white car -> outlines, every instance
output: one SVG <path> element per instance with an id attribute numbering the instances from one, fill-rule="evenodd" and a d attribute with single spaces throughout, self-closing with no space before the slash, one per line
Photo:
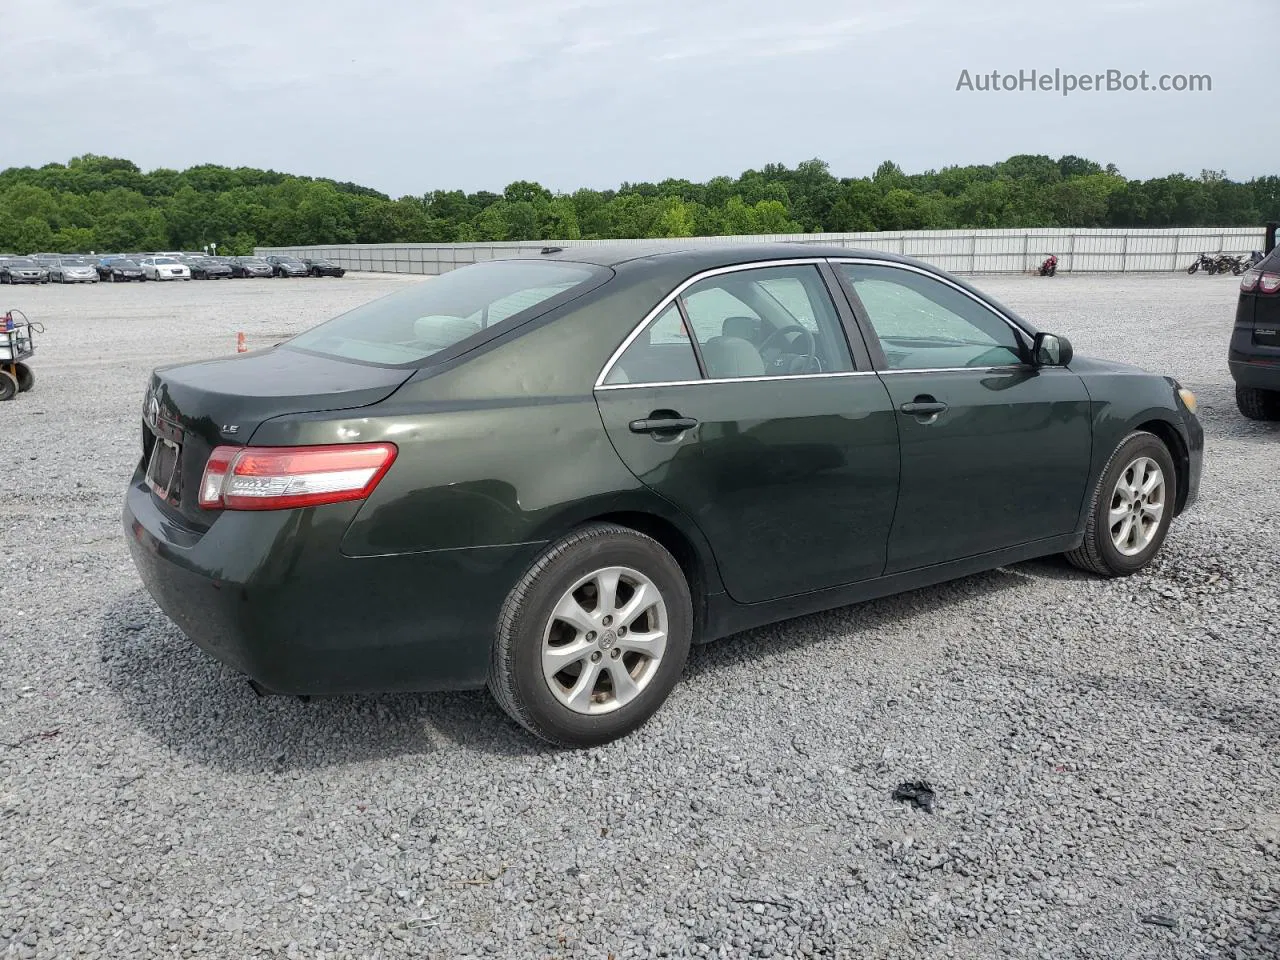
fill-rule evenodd
<path id="1" fill-rule="evenodd" d="M 143 259 L 139 262 L 145 279 L 152 280 L 191 280 L 190 267 L 171 257 L 157 256 Z"/>

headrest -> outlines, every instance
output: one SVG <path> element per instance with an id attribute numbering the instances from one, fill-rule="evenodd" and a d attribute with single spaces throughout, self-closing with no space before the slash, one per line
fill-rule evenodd
<path id="1" fill-rule="evenodd" d="M 724 319 L 722 326 L 722 336 L 736 338 L 754 342 L 759 338 L 761 324 L 759 318 L 743 316 L 729 316 Z"/>
<path id="2" fill-rule="evenodd" d="M 702 348 L 703 357 L 706 363 L 708 375 L 715 378 L 761 376 L 766 372 L 764 362 L 756 348 L 747 340 L 734 337 L 723 336 L 710 339 Z"/>
<path id="3" fill-rule="evenodd" d="M 414 320 L 414 337 L 428 346 L 440 349 L 450 346 L 477 332 L 482 328 L 479 320 L 446 315 L 431 315 Z"/>

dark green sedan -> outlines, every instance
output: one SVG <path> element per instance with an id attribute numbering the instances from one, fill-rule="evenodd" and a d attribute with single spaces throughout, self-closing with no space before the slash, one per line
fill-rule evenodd
<path id="1" fill-rule="evenodd" d="M 141 578 L 161 607 L 194 642 L 268 691 L 295 695 L 488 687 L 510 715 L 539 737 L 564 745 L 596 745 L 633 731 L 658 709 L 679 678 L 691 643 L 1052 553 L 1102 576 L 1126 576 L 1148 565 L 1199 488 L 1204 440 L 1192 394 L 1170 378 L 1075 355 L 1065 337 L 1044 332 L 962 281 L 915 261 L 878 253 L 790 245 L 576 248 L 463 267 L 352 310 L 267 351 L 157 369 L 144 396 L 141 457 L 128 490 L 123 522 Z"/>

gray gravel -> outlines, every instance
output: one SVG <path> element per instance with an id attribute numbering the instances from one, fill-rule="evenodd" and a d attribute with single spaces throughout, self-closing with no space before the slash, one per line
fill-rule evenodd
<path id="1" fill-rule="evenodd" d="M 554 752 L 529 739 L 482 694 L 257 700 L 243 681 L 189 645 L 141 592 L 117 524 L 122 488 L 137 453 L 141 391 L 151 365 L 231 351 L 240 328 L 254 347 L 404 283 L 401 278 L 0 289 L 0 301 L 44 322 L 35 392 L 0 408 L 0 956 L 563 957 L 1267 957 L 1280 955 L 1280 628 L 1280 428 L 1246 422 L 1235 413 L 1225 361 L 1236 283 L 1212 277 L 978 277 L 979 284 L 1088 352 L 1175 374 L 1199 394 L 1210 446 L 1201 503 L 1179 523 L 1155 568 L 1126 581 L 1097 581 L 1051 559 L 764 629 L 695 650 L 684 681 L 656 720 L 625 742 L 586 752 Z M 933 816 L 888 799 L 897 782 L 924 777 L 938 786 Z"/>

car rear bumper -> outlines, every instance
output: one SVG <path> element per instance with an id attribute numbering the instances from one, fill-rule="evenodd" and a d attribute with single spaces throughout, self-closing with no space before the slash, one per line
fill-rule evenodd
<path id="1" fill-rule="evenodd" d="M 507 593 L 541 548 L 538 544 L 451 550 L 364 558 L 342 556 L 338 546 L 356 507 L 344 505 L 288 511 L 226 512 L 202 536 L 176 523 L 156 505 L 139 468 L 130 483 L 122 518 L 133 559 L 146 589 L 181 630 L 203 650 L 272 691 L 290 694 L 327 694 L 479 688 L 485 683 L 496 620 Z"/>
<path id="2" fill-rule="evenodd" d="M 1233 350 L 1229 362 L 1230 375 L 1238 386 L 1267 390 L 1280 391 L 1280 359 L 1252 357 Z"/>

